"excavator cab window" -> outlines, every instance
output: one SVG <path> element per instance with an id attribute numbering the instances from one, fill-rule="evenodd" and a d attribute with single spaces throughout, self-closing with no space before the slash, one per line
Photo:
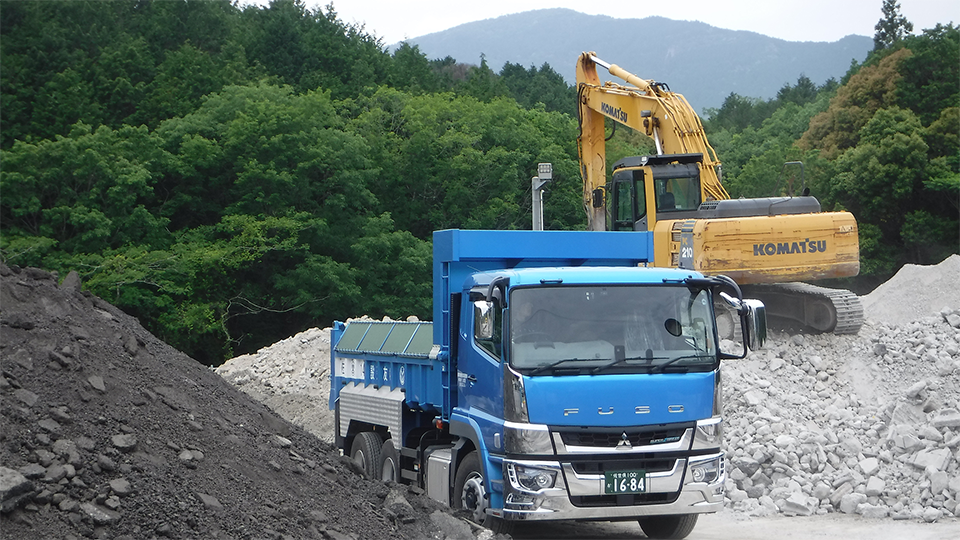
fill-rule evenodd
<path id="1" fill-rule="evenodd" d="M 655 177 L 655 190 L 657 202 L 657 212 L 667 212 L 696 211 L 700 204 L 700 190 L 699 175 L 689 176 L 684 175 L 671 177 Z"/>

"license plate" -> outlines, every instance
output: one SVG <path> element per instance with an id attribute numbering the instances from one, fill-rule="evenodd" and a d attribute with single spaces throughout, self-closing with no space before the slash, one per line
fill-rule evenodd
<path id="1" fill-rule="evenodd" d="M 605 472 L 604 494 L 629 494 L 644 493 L 646 490 L 646 475 L 645 471 L 639 470 L 631 470 L 627 471 L 617 471 Z"/>

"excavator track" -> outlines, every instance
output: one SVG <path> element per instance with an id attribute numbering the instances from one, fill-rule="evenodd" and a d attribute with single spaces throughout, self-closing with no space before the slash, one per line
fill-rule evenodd
<path id="1" fill-rule="evenodd" d="M 816 332 L 840 334 L 854 334 L 858 333 L 864 321 L 863 308 L 858 296 L 850 291 L 823 287 L 798 282 L 777 284 L 742 286 L 744 295 L 764 302 L 768 316 L 790 320 Z"/>

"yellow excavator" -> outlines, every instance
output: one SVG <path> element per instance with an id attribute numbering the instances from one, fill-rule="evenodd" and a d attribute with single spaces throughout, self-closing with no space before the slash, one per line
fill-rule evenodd
<path id="1" fill-rule="evenodd" d="M 798 323 L 817 332 L 857 333 L 863 322 L 863 309 L 858 297 L 850 291 L 815 286 L 802 282 L 858 275 L 859 269 L 858 223 L 850 212 L 822 212 L 818 199 L 807 194 L 751 199 L 731 199 L 720 180 L 720 162 L 706 138 L 701 121 L 686 99 L 662 83 L 643 79 L 598 58 L 594 52 L 584 52 L 577 61 L 578 116 L 580 127 L 578 142 L 584 201 L 589 230 L 643 231 L 652 235 L 653 266 L 694 269 L 709 275 L 728 274 L 766 304 L 768 315 Z M 657 155 L 623 158 L 613 165 L 611 181 L 606 180 L 605 117 L 653 138 Z M 598 65 L 626 83 L 600 82 Z"/>

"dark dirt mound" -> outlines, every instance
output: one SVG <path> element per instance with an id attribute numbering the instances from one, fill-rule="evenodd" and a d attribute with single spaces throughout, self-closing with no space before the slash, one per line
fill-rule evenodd
<path id="1" fill-rule="evenodd" d="M 469 535 L 471 530 L 417 490 L 366 481 L 335 450 L 231 386 L 218 375 L 151 335 L 133 318 L 100 299 L 80 291 L 80 282 L 72 272 L 59 287 L 54 276 L 41 270 L 10 268 L 0 264 L 0 501 L 0 537 L 14 539 L 90 537 L 97 538 L 317 538 L 346 539 L 439 538 Z"/>

